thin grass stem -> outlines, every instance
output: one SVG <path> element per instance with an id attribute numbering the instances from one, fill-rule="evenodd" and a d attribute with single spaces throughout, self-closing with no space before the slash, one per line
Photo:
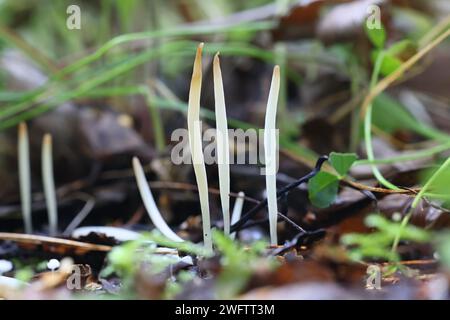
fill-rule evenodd
<path id="1" fill-rule="evenodd" d="M 229 195 L 230 191 L 229 147 L 228 132 L 228 127 L 225 103 L 222 75 L 220 67 L 219 53 L 218 52 L 214 58 L 213 66 L 214 80 L 215 110 L 216 118 L 216 133 L 217 155 L 218 163 L 219 183 L 220 195 L 224 224 L 224 231 L 225 235 L 230 235 L 230 199 Z"/>

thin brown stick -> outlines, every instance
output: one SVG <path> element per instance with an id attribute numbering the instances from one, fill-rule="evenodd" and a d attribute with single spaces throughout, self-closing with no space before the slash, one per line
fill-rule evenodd
<path id="1" fill-rule="evenodd" d="M 0 232 L 0 240 L 7 240 L 22 243 L 40 245 L 46 244 L 49 245 L 60 245 L 78 248 L 79 249 L 83 249 L 88 251 L 92 251 L 109 252 L 112 248 L 111 246 L 94 244 L 70 240 L 63 239 L 52 237 L 26 234 L 12 233 Z"/>
<path id="2" fill-rule="evenodd" d="M 450 35 L 450 29 L 449 29 L 431 42 L 422 49 L 399 67 L 398 69 L 382 80 L 371 90 L 364 100 L 362 105 L 361 112 L 361 117 L 364 118 L 369 106 L 377 96 L 398 80 L 401 76 L 413 66 L 421 59 Z"/>
<path id="3" fill-rule="evenodd" d="M 193 185 L 188 183 L 175 182 L 165 181 L 153 181 L 149 183 L 152 189 L 172 189 L 181 190 L 198 191 L 197 185 Z M 217 195 L 220 195 L 220 191 L 217 189 L 209 187 L 208 190 L 209 193 Z M 259 201 L 253 198 L 244 195 L 243 199 L 247 201 L 255 203 L 259 203 Z M 234 198 L 241 197 L 238 193 L 230 192 L 229 195 Z"/>
<path id="4" fill-rule="evenodd" d="M 377 187 L 368 186 L 360 183 L 358 183 L 348 179 L 342 179 L 341 181 L 342 183 L 359 190 L 364 190 L 373 192 L 377 193 L 396 194 L 400 194 L 413 195 L 421 189 L 403 189 L 395 190 Z"/>

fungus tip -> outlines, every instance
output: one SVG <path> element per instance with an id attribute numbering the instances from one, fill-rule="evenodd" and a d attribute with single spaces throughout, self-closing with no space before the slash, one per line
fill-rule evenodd
<path id="1" fill-rule="evenodd" d="M 18 127 L 18 131 L 20 136 L 23 136 L 27 134 L 27 126 L 25 122 L 20 122 L 22 123 L 19 123 Z"/>
<path id="2" fill-rule="evenodd" d="M 52 138 L 51 134 L 47 133 L 46 133 L 43 138 L 43 144 L 48 145 L 52 144 Z"/>
<path id="3" fill-rule="evenodd" d="M 278 77 L 279 79 L 280 75 L 280 69 L 279 65 L 275 65 L 273 71 L 273 75 L 274 77 Z"/>
<path id="4" fill-rule="evenodd" d="M 199 59 L 201 59 L 202 52 L 204 45 L 203 41 L 202 43 L 199 44 L 197 48 L 196 55 L 194 63 L 194 66 L 196 62 L 197 63 Z"/>

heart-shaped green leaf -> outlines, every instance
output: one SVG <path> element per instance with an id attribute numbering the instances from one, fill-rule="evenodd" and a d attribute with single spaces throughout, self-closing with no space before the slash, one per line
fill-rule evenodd
<path id="1" fill-rule="evenodd" d="M 331 153 L 330 154 L 330 162 L 333 167 L 338 173 L 341 176 L 345 176 L 348 172 L 353 163 L 358 159 L 357 155 L 353 153 L 339 153 L 333 152 Z"/>
<path id="2" fill-rule="evenodd" d="M 337 195 L 338 188 L 339 182 L 339 178 L 332 174 L 325 172 L 321 171 L 309 181 L 308 186 L 309 199 L 313 205 L 319 208 L 324 208 L 329 206 L 335 199 Z"/>

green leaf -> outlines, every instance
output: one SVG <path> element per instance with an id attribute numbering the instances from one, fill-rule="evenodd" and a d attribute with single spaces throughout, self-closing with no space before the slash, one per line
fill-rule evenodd
<path id="1" fill-rule="evenodd" d="M 448 200 L 450 196 L 450 168 L 447 167 L 442 170 L 439 175 L 435 177 L 429 185 L 427 191 L 428 195 L 427 196 L 428 198 L 444 200 Z M 421 177 L 422 185 L 425 185 L 426 183 L 439 168 L 443 164 L 442 164 L 433 167 L 422 172 Z M 449 206 L 445 203 L 440 205 L 447 207 Z"/>
<path id="2" fill-rule="evenodd" d="M 417 47 L 414 43 L 409 40 L 403 40 L 395 43 L 387 49 L 383 50 L 384 54 L 383 62 L 381 67 L 380 72 L 383 76 L 387 76 L 395 71 L 407 60 L 417 52 Z M 373 51 L 371 57 L 373 63 L 377 60 L 378 56 L 382 50 L 381 48 Z"/>
<path id="3" fill-rule="evenodd" d="M 310 200 L 313 205 L 319 208 L 324 208 L 329 206 L 335 199 L 337 195 L 338 188 L 339 182 L 339 177 L 329 173 L 325 172 L 320 172 L 310 180 L 308 184 L 308 191 Z"/>
<path id="4" fill-rule="evenodd" d="M 394 56 L 390 54 L 386 53 L 384 57 L 380 72 L 383 76 L 387 76 L 396 71 L 401 66 L 403 62 L 401 60 Z"/>
<path id="5" fill-rule="evenodd" d="M 406 110 L 404 106 L 387 94 L 382 93 L 374 100 L 373 105 L 372 124 L 384 131 L 388 133 L 393 133 L 397 130 L 410 130 L 428 138 L 441 140 L 448 139 L 448 136 L 444 133 L 417 120 L 410 112 Z"/>
<path id="6" fill-rule="evenodd" d="M 265 256 L 265 249 L 267 245 L 265 242 L 259 241 L 252 244 L 249 248 L 233 240 L 216 229 L 213 229 L 212 234 L 213 240 L 220 257 L 221 270 L 215 283 L 215 288 L 218 298 L 223 299 L 228 299 L 237 295 L 245 288 L 253 273 L 258 270 L 271 270 L 279 265 L 275 259 Z"/>
<path id="7" fill-rule="evenodd" d="M 412 56 L 417 53 L 417 45 L 413 42 L 409 40 L 402 40 L 393 44 L 387 49 L 386 50 L 387 53 L 391 55 L 399 58 L 403 61 L 405 61 Z"/>
<path id="8" fill-rule="evenodd" d="M 449 231 L 439 235 L 437 239 L 437 244 L 440 260 L 443 266 L 448 270 L 450 270 L 450 235 Z"/>
<path id="9" fill-rule="evenodd" d="M 401 222 L 392 221 L 381 215 L 377 214 L 373 214 L 366 217 L 365 222 L 365 226 L 377 229 L 370 233 L 355 233 L 347 234 L 341 237 L 341 243 L 348 247 L 351 259 L 361 260 L 365 258 L 374 258 L 386 260 L 394 262 L 399 260 L 399 255 L 391 250 L 392 243 L 400 232 L 400 239 L 410 241 L 421 243 L 427 243 L 433 238 L 430 232 L 412 225 L 403 226 Z"/>
<path id="10" fill-rule="evenodd" d="M 334 169 L 338 172 L 340 176 L 345 176 L 348 172 L 352 165 L 358 158 L 356 154 L 352 153 L 339 153 L 333 152 L 331 153 L 330 154 L 330 162 Z"/>
<path id="11" fill-rule="evenodd" d="M 376 228 L 384 234 L 384 238 L 394 240 L 396 236 L 399 232 L 402 240 L 406 240 L 418 242 L 425 242 L 430 240 L 430 234 L 425 230 L 417 227 L 413 225 L 402 226 L 400 222 L 394 222 L 381 215 L 377 214 L 373 214 L 368 216 L 365 220 L 365 225 L 372 228 Z"/>
<path id="12" fill-rule="evenodd" d="M 367 24 L 364 24 L 364 27 L 366 34 L 371 42 L 376 48 L 380 49 L 384 47 L 386 40 L 386 32 L 384 26 L 383 27 L 382 25 L 380 29 L 376 28 L 372 29 L 368 28 Z"/>

